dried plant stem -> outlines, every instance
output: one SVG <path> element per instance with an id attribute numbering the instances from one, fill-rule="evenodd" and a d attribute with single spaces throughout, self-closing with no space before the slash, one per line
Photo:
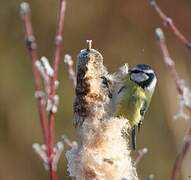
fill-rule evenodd
<path id="1" fill-rule="evenodd" d="M 180 96 L 184 96 L 184 88 L 185 88 L 177 72 L 174 61 L 173 60 L 170 56 L 165 40 L 165 37 L 161 29 L 158 28 L 156 31 L 157 39 L 158 37 L 160 47 L 163 55 L 164 61 L 167 67 L 171 74 L 171 76 L 176 84 L 177 90 Z M 190 126 L 188 131 L 185 136 L 184 143 L 182 149 L 175 160 L 172 172 L 171 180 L 177 180 L 180 174 L 181 167 L 184 159 L 187 153 L 190 149 L 191 145 L 191 126 Z M 191 106 L 183 104 L 185 105 L 183 106 L 191 112 Z"/>
<path id="2" fill-rule="evenodd" d="M 41 94 L 42 94 L 41 83 L 41 78 L 39 73 L 37 69 L 36 68 L 35 64 L 38 59 L 37 50 L 37 46 L 34 34 L 33 35 L 33 30 L 31 21 L 30 12 L 30 8 L 28 4 L 24 2 L 21 5 L 21 13 L 24 25 L 25 32 L 25 36 L 26 44 L 30 54 L 32 62 L 32 67 L 35 85 L 35 94 L 37 98 L 39 115 L 40 117 L 40 121 L 43 132 L 44 140 L 47 145 L 48 141 L 48 131 L 47 116 L 45 111 L 44 100 Z"/>
<path id="3" fill-rule="evenodd" d="M 80 51 L 77 60 L 77 82 L 75 91 L 76 93 L 74 104 L 74 122 L 78 135 L 78 144 L 71 144 L 72 148 L 66 152 L 66 157 L 68 161 L 68 169 L 69 175 L 77 180 L 83 180 L 87 179 L 94 180 L 120 180 L 118 179 L 138 180 L 136 169 L 130 155 L 130 150 L 128 144 L 129 142 L 127 136 L 124 139 L 123 133 L 127 132 L 130 128 L 130 126 L 127 119 L 120 117 L 113 117 L 110 107 L 111 107 L 111 99 L 109 96 L 110 90 L 108 86 L 106 86 L 103 79 L 107 80 L 107 76 L 111 77 L 111 85 L 115 82 L 120 82 L 121 74 L 127 75 L 128 70 L 124 72 L 127 68 L 121 68 L 120 71 L 109 76 L 107 70 L 103 64 L 103 56 L 91 46 L 91 41 L 87 41 L 87 48 Z"/>
<path id="4" fill-rule="evenodd" d="M 188 49 L 191 49 L 191 45 L 190 41 L 188 41 L 185 37 L 180 31 L 174 23 L 173 20 L 164 13 L 156 2 L 155 0 L 149 0 L 150 4 L 154 9 L 159 16 L 162 20 L 164 25 L 170 28 L 172 31 L 180 40 Z"/>

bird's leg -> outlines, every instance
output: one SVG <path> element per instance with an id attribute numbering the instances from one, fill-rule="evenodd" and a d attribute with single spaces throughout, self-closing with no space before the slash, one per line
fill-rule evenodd
<path id="1" fill-rule="evenodd" d="M 132 142 L 132 146 L 133 150 L 136 150 L 136 126 L 133 126 L 131 133 Z"/>
<path id="2" fill-rule="evenodd" d="M 138 124 L 138 133 L 140 133 L 141 126 L 142 124 L 142 119 Z"/>

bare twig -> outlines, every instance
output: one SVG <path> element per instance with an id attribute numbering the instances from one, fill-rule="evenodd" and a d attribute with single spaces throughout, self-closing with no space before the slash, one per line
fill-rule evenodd
<path id="1" fill-rule="evenodd" d="M 164 61 L 167 67 L 170 72 L 172 77 L 176 84 L 177 90 L 179 94 L 180 98 L 181 96 L 180 101 L 181 101 L 183 106 L 191 112 L 191 95 L 189 90 L 182 81 L 179 76 L 176 70 L 175 64 L 171 57 L 170 56 L 168 49 L 165 42 L 165 38 L 163 33 L 161 29 L 157 28 L 159 29 L 156 29 L 156 33 L 162 53 L 163 53 Z M 175 161 L 173 169 L 172 174 L 171 180 L 177 180 L 180 174 L 180 171 L 182 164 L 183 161 L 191 146 L 191 126 L 190 126 L 188 131 L 186 134 L 184 139 L 184 143 L 182 149 L 178 155 Z"/>
<path id="2" fill-rule="evenodd" d="M 53 101 L 53 105 L 55 105 L 54 100 L 53 100 L 56 94 L 56 84 L 58 77 L 58 67 L 60 62 L 61 56 L 61 48 L 62 36 L 64 21 L 65 12 L 66 4 L 65 0 L 60 0 L 59 4 L 59 8 L 57 20 L 57 26 L 55 40 L 55 45 L 54 62 L 53 60 L 54 65 L 53 66 L 54 74 L 51 80 L 50 91 L 49 99 Z M 51 109 L 49 113 L 48 119 L 49 121 L 49 132 L 48 153 L 49 158 L 50 172 L 50 177 L 51 175 L 52 179 L 56 179 L 56 171 L 52 166 L 52 162 L 53 158 L 52 158 L 54 142 L 54 131 L 55 117 L 55 113 L 53 109 Z"/>
<path id="3" fill-rule="evenodd" d="M 76 87 L 76 74 L 74 68 L 73 64 L 74 66 L 74 64 L 72 59 L 70 55 L 66 54 L 64 58 L 64 63 L 66 64 L 68 72 L 69 79 L 73 82 L 74 88 Z"/>
<path id="4" fill-rule="evenodd" d="M 159 43 L 162 53 L 163 53 L 164 61 L 171 74 L 171 78 L 172 77 L 176 84 L 177 89 L 180 96 L 182 96 L 184 102 L 184 106 L 190 111 L 191 111 L 191 106 L 189 90 L 185 85 L 185 81 L 181 79 L 176 70 L 175 64 L 169 53 L 168 49 L 166 45 L 165 38 L 163 31 L 159 28 L 157 28 L 156 31 L 156 35 L 159 41 Z"/>
<path id="5" fill-rule="evenodd" d="M 45 92 L 44 94 L 45 98 L 46 98 L 47 98 L 50 92 L 50 80 L 54 73 L 54 72 L 50 64 L 49 63 L 48 59 L 46 57 L 42 57 L 41 59 L 36 61 L 35 64 L 41 75 L 44 83 Z M 46 100 L 48 99 L 46 99 L 44 99 Z"/>
<path id="6" fill-rule="evenodd" d="M 65 12 L 66 4 L 65 0 L 60 0 L 58 16 L 57 23 L 57 29 L 55 39 L 55 47 L 54 58 L 54 62 L 53 60 L 54 64 L 53 69 L 54 69 L 54 73 L 51 84 L 51 89 L 50 96 L 54 96 L 56 92 L 56 87 L 55 82 L 57 81 L 58 77 L 58 67 L 60 62 L 61 56 L 61 48 L 62 36 L 64 21 Z"/>
<path id="7" fill-rule="evenodd" d="M 164 61 L 168 69 L 170 70 L 171 76 L 172 77 L 176 84 L 177 89 L 179 94 L 183 94 L 183 89 L 181 81 L 182 81 L 179 76 L 176 70 L 175 64 L 171 57 L 170 56 L 168 49 L 165 42 L 165 38 L 163 32 L 160 28 L 157 28 L 156 31 L 157 39 L 159 40 L 159 44 L 162 52 L 163 54 Z"/>
<path id="8" fill-rule="evenodd" d="M 35 85 L 35 96 L 37 97 L 38 103 L 38 109 L 40 117 L 40 121 L 43 132 L 44 140 L 47 145 L 48 142 L 48 129 L 47 118 L 44 106 L 44 100 L 42 95 L 41 82 L 41 78 L 39 73 L 37 69 L 35 64 L 38 58 L 37 51 L 37 46 L 35 38 L 33 32 L 33 30 L 31 22 L 30 11 L 30 7 L 28 3 L 24 2 L 22 2 L 20 6 L 20 10 L 24 25 L 25 31 L 25 36 L 26 44 L 30 54 L 32 62 L 32 68 L 34 77 Z"/>
<path id="9" fill-rule="evenodd" d="M 162 20 L 164 25 L 170 28 L 174 34 L 178 37 L 183 44 L 185 44 L 185 46 L 189 49 L 191 49 L 191 42 L 186 39 L 185 37 L 180 31 L 174 23 L 173 20 L 164 13 L 156 2 L 155 0 L 149 0 L 150 4 L 155 10 L 159 16 Z"/>
<path id="10" fill-rule="evenodd" d="M 64 135 L 60 138 L 62 138 L 62 141 L 70 147 L 71 147 L 72 149 L 73 145 L 77 144 L 74 140 L 73 142 L 69 140 L 67 136 Z"/>
<path id="11" fill-rule="evenodd" d="M 61 47 L 62 35 L 64 19 L 65 9 L 66 5 L 65 0 L 60 0 L 58 16 L 57 23 L 57 28 L 55 40 L 54 68 L 52 69 L 48 61 L 44 56 L 41 60 L 36 60 L 38 59 L 37 52 L 37 47 L 35 39 L 33 33 L 30 15 L 30 9 L 29 4 L 25 2 L 21 3 L 21 13 L 24 24 L 25 30 L 25 34 L 26 42 L 32 61 L 33 72 L 35 81 L 35 95 L 38 99 L 38 106 L 40 117 L 41 125 L 43 130 L 44 140 L 46 145 L 41 146 L 37 143 L 33 145 L 34 150 L 40 156 L 44 163 L 46 169 L 48 169 L 50 173 L 50 180 L 56 180 L 56 172 L 57 166 L 61 153 L 63 149 L 63 145 L 62 142 L 58 142 L 54 148 L 54 124 L 55 118 L 54 113 L 57 112 L 57 107 L 59 98 L 56 94 L 56 91 L 58 83 L 57 79 L 58 77 L 58 66 L 60 61 L 61 51 Z M 45 92 L 42 91 L 41 75 L 43 79 L 45 84 Z M 48 117 L 45 109 L 49 112 Z M 45 108 L 45 103 L 48 106 Z M 47 100 L 47 102 L 44 101 Z"/>
<path id="12" fill-rule="evenodd" d="M 146 153 L 147 155 L 148 149 L 147 148 L 143 148 L 139 150 L 138 153 L 138 154 L 135 160 L 135 165 L 137 165 L 143 157 Z"/>
<path id="13" fill-rule="evenodd" d="M 147 178 L 146 180 L 154 180 L 154 175 L 152 174 L 150 174 Z"/>
<path id="14" fill-rule="evenodd" d="M 47 147 L 46 146 L 38 144 L 39 143 L 34 143 L 32 146 L 34 150 L 43 162 L 44 166 L 46 170 L 49 170 L 48 160 L 47 155 L 47 149 L 43 147 Z"/>
<path id="15" fill-rule="evenodd" d="M 54 148 L 54 156 L 52 162 L 52 167 L 56 172 L 58 163 L 59 162 L 60 158 L 61 155 L 63 150 L 64 150 L 64 146 L 63 142 L 59 141 L 59 143 L 58 141 Z"/>

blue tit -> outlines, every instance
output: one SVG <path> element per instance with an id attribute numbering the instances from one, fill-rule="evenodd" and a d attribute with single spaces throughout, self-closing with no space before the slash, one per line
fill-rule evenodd
<path id="1" fill-rule="evenodd" d="M 140 130 L 140 128 L 144 118 L 145 112 L 147 111 L 151 101 L 152 96 L 154 92 L 157 80 L 154 72 L 149 65 L 143 64 L 139 64 L 134 67 L 130 69 L 128 75 L 123 78 L 122 83 L 118 88 L 115 94 L 115 95 L 117 99 L 116 112 L 118 116 L 123 116 L 127 118 L 132 128 L 131 134 L 132 142 L 132 147 L 135 151 L 136 147 L 136 130 L 138 127 L 138 133 Z"/>

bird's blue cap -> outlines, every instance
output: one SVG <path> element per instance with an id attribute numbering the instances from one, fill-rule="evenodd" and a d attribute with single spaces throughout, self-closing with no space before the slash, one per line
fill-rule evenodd
<path id="1" fill-rule="evenodd" d="M 139 64 L 134 67 L 137 67 L 139 69 L 144 70 L 148 70 L 152 68 L 148 65 L 146 64 Z"/>
<path id="2" fill-rule="evenodd" d="M 144 71 L 151 70 L 151 67 L 149 65 L 145 64 L 139 64 L 134 67 L 130 69 L 129 68 L 129 73 L 136 72 L 140 72 Z"/>

